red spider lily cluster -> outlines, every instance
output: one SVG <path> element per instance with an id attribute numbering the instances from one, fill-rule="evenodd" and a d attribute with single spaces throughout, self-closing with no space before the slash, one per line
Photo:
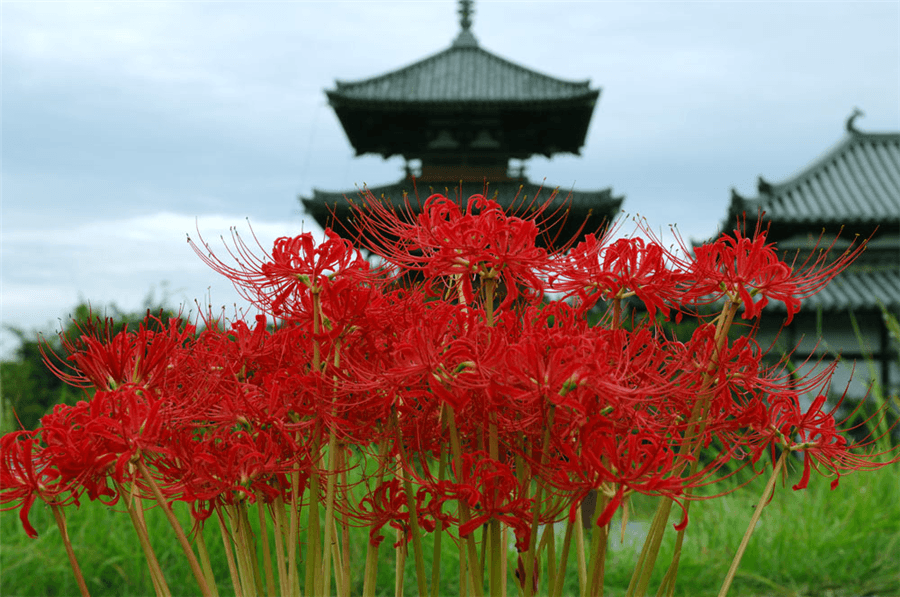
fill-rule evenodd
<path id="1" fill-rule="evenodd" d="M 593 524 L 604 528 L 633 493 L 663 496 L 681 507 L 676 529 L 684 529 L 694 489 L 719 481 L 734 462 L 756 465 L 766 453 L 803 452 L 803 479 L 794 489 L 806 486 L 811 468 L 837 478 L 848 471 L 879 467 L 882 460 L 842 437 L 821 396 L 804 410 L 802 395 L 824 391 L 831 370 L 803 380 L 790 376 L 784 367 L 763 363 L 764 351 L 752 338 L 753 324 L 769 301 L 784 302 L 789 321 L 802 303 L 847 266 L 862 248 L 790 265 L 758 228 L 749 238 L 739 229 L 691 251 L 672 251 L 654 239 L 586 236 L 579 244 L 546 251 L 538 242 L 545 211 L 537 208 L 519 216 L 478 194 L 464 204 L 433 194 L 416 214 L 369 196 L 357 206 L 352 227 L 375 261 L 329 229 L 318 244 L 310 234 L 278 239 L 270 253 L 235 236 L 227 258 L 215 256 L 205 243 L 191 245 L 202 260 L 226 277 L 262 312 L 253 321 L 206 318 L 199 327 L 176 322 L 116 331 L 111 322 L 98 323 L 66 345 L 67 360 L 48 359 L 62 380 L 91 390 L 90 397 L 73 406 L 58 405 L 38 429 L 3 436 L 0 499 L 6 509 L 18 508 L 27 534 L 36 535 L 27 515 L 37 499 L 60 507 L 97 499 L 109 505 L 141 499 L 188 503 L 199 528 L 213 515 L 224 521 L 234 507 L 257 503 L 270 510 L 287 543 L 297 541 L 298 511 L 326 512 L 325 545 L 306 552 L 316 568 L 331 557 L 327 541 L 337 524 L 368 527 L 371 545 L 377 549 L 388 526 L 397 530 L 397 545 L 416 540 L 420 533 L 447 533 L 468 550 L 473 586 L 483 581 L 473 563 L 475 531 L 487 526 L 493 550 L 508 531 L 522 556 L 516 578 L 537 577 L 535 551 L 539 526 L 575 517 L 590 492 L 600 495 Z M 687 317 L 698 321 L 690 337 L 676 338 L 662 323 Z M 289 571 L 280 588 L 290 593 L 295 575 Z M 739 313 L 747 325 L 731 325 Z"/>

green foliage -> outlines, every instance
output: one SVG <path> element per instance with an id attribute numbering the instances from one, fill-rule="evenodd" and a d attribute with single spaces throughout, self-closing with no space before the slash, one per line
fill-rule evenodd
<path id="1" fill-rule="evenodd" d="M 896 467 L 846 476 L 833 492 L 825 479 L 813 479 L 808 489 L 794 493 L 789 487 L 799 476 L 795 470 L 765 510 L 739 570 L 730 594 L 738 597 L 775 596 L 812 597 L 816 596 L 899 595 L 900 583 L 895 554 L 900 547 L 900 489 L 896 481 Z M 126 513 L 119 507 L 109 508 L 97 503 L 85 503 L 79 508 L 66 508 L 70 535 L 92 596 L 154 595 L 144 558 Z M 676 596 L 714 595 L 718 590 L 766 480 L 762 478 L 739 493 L 694 504 L 684 546 Z M 16 511 L 0 512 L 0 595 L 34 596 L 73 595 L 78 593 L 59 534 L 49 509 L 39 502 L 30 515 L 40 537 L 31 540 L 23 532 Z M 624 543 L 620 545 L 618 516 L 613 520 L 607 568 L 606 596 L 623 596 L 655 501 L 638 495 Z M 146 512 L 151 540 L 172 589 L 196 587 L 190 570 L 161 511 L 155 507 Z M 204 532 L 222 597 L 233 594 L 216 522 L 210 519 Z M 445 539 L 442 545 L 441 595 L 458 594 L 458 552 L 453 542 Z M 393 595 L 394 559 L 394 531 L 388 530 L 379 553 L 378 586 Z M 670 523 L 651 587 L 657 587 L 673 550 L 674 536 Z M 363 556 L 369 530 L 355 527 L 351 532 L 352 562 Z M 579 595 L 574 554 L 569 559 L 564 596 Z M 411 557 L 406 560 L 404 595 L 417 594 Z M 187 507 L 177 502 L 174 507 L 183 525 L 191 526 Z M 362 592 L 362 568 L 352 570 L 354 595 Z M 512 573 L 516 564 L 514 551 L 508 563 L 510 595 L 516 594 Z M 431 535 L 425 538 L 426 565 L 430 566 Z M 557 525 L 557 556 L 561 542 L 563 525 Z M 542 576 L 539 594 L 547 594 L 546 577 Z M 251 524 L 256 528 L 256 517 L 251 515 Z"/>
<path id="2" fill-rule="evenodd" d="M 32 429 L 38 426 L 41 417 L 57 404 L 73 404 L 84 396 L 83 391 L 66 385 L 45 365 L 43 353 L 57 355 L 59 361 L 64 363 L 68 355 L 63 346 L 62 337 L 74 341 L 90 322 L 107 317 L 113 320 L 117 329 L 127 328 L 135 329 L 148 313 L 154 314 L 164 323 L 177 313 L 162 305 L 163 301 L 156 301 L 152 293 L 146 297 L 142 311 L 125 312 L 113 305 L 97 310 L 84 301 L 75 307 L 68 322 L 62 330 L 47 334 L 37 331 L 27 331 L 7 325 L 8 330 L 18 337 L 19 345 L 12 359 L 0 362 L 0 432 L 4 433 L 20 428 Z"/>

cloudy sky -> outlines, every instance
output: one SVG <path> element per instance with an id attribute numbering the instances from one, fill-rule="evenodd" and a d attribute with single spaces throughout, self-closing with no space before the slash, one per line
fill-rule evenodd
<path id="1" fill-rule="evenodd" d="M 296 197 L 313 189 L 344 190 L 392 182 L 400 178 L 402 162 L 355 156 L 323 92 L 338 80 L 355 80 L 394 70 L 446 48 L 460 29 L 453 0 L 328 2 L 2 2 L 2 221 L 0 276 L 2 325 L 52 330 L 81 299 L 136 310 L 150 291 L 192 309 L 194 299 L 228 306 L 238 299 L 228 283 L 203 266 L 184 241 L 198 230 L 216 246 L 231 225 L 248 235 L 247 220 L 265 245 L 278 236 L 318 229 L 303 214 Z M 757 175 L 776 182 L 786 179 L 841 140 L 845 120 L 856 106 L 865 111 L 856 126 L 867 131 L 900 131 L 900 2 L 476 2 L 473 31 L 482 47 L 525 66 L 563 79 L 586 80 L 603 90 L 581 155 L 528 161 L 528 176 L 562 188 L 595 189 L 610 187 L 625 198 L 624 209 L 660 228 L 677 223 L 684 236 L 700 238 L 713 234 L 724 217 L 731 187 L 754 196 Z M 15 346 L 11 336 L 3 332 L 3 355 Z"/>

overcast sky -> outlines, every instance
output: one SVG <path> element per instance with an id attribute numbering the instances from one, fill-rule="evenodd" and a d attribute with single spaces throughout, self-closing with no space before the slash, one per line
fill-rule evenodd
<path id="1" fill-rule="evenodd" d="M 213 305 L 233 304 L 237 297 L 227 282 L 205 268 L 184 241 L 198 229 L 212 243 L 232 225 L 247 234 L 247 218 L 263 242 L 317 228 L 302 212 L 296 195 L 394 182 L 401 177 L 402 161 L 355 156 L 323 92 L 338 80 L 356 80 L 396 69 L 447 48 L 459 30 L 456 1 L 346 2 L 2 2 L 2 247 L 0 316 L 4 325 L 52 330 L 81 299 L 135 310 L 153 288 L 173 306 L 211 299 Z M 602 89 L 582 155 L 529 160 L 528 177 L 555 187 L 591 190 L 611 187 L 628 213 L 644 216 L 658 229 L 677 223 L 684 236 L 700 239 L 713 234 L 724 218 L 731 186 L 752 197 L 759 174 L 774 183 L 787 179 L 841 140 L 846 119 L 856 106 L 866 113 L 855 124 L 864 131 L 900 131 L 900 4 L 895 2 L 481 2 L 475 4 L 473 32 L 483 48 L 535 70 L 564 79 L 585 80 Z M 4 356 L 14 347 L 11 335 L 2 333 Z"/>

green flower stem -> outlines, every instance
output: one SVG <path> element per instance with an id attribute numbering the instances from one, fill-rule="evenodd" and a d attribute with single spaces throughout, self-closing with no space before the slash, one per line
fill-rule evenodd
<path id="1" fill-rule="evenodd" d="M 403 531 L 397 529 L 396 533 L 397 541 L 397 546 L 395 549 L 395 597 L 403 597 L 403 591 L 405 576 L 404 572 L 407 553 L 407 545 Z"/>
<path id="2" fill-rule="evenodd" d="M 375 588 L 377 574 L 378 552 L 378 547 L 371 544 L 371 541 L 368 542 L 364 578 L 363 597 L 374 597 L 375 593 Z"/>
<path id="3" fill-rule="evenodd" d="M 231 528 L 231 532 L 230 536 L 234 545 L 235 559 L 237 566 L 238 576 L 242 591 L 244 595 L 257 595 L 252 579 L 253 573 L 250 567 L 248 555 L 249 550 L 246 542 L 246 538 L 242 528 L 242 522 L 236 506 L 227 504 L 224 508 L 228 516 Z"/>
<path id="4" fill-rule="evenodd" d="M 476 597 L 483 597 L 483 581 L 480 573 L 484 568 L 479 569 L 477 565 L 479 560 L 475 544 L 474 532 L 466 537 L 467 561 L 471 577 L 473 591 Z M 455 421 L 455 415 L 452 407 L 447 406 L 446 410 L 450 436 L 451 448 L 456 465 L 456 471 L 462 471 L 461 449 L 458 432 Z M 464 525 L 471 519 L 471 515 L 468 504 L 464 499 L 459 499 L 460 511 L 460 522 Z"/>
<path id="5" fill-rule="evenodd" d="M 135 507 L 133 492 L 126 491 L 122 485 L 115 482 L 119 494 L 122 498 L 129 515 L 147 561 L 151 579 L 158 597 L 172 597 L 171 593 L 163 574 L 157 558 L 150 542 L 146 524 L 140 509 Z"/>
<path id="6" fill-rule="evenodd" d="M 225 523 L 223 514 L 221 510 L 217 508 L 217 521 L 219 526 L 226 558 L 232 583 L 236 597 L 244 597 L 244 593 L 242 589 L 241 582 L 239 578 L 232 548 L 231 547 L 231 539 Z"/>
<path id="7" fill-rule="evenodd" d="M 398 467 L 398 474 L 402 476 L 407 500 L 410 531 L 413 546 L 416 571 L 418 594 L 422 596 L 428 595 L 420 528 L 418 521 L 416 498 L 410 477 L 404 470 L 405 465 L 412 467 L 405 450 L 403 438 L 400 434 L 399 422 L 395 421 L 398 438 L 398 450 L 401 461 Z M 397 417 L 395 409 L 392 416 Z"/>
<path id="8" fill-rule="evenodd" d="M 263 583 L 259 566 L 258 555 L 258 550 L 256 544 L 256 538 L 249 521 L 248 504 L 246 499 L 243 499 L 237 503 L 237 512 L 239 517 L 242 539 L 249 572 L 256 589 L 256 594 L 261 596 L 264 592 Z"/>
<path id="9" fill-rule="evenodd" d="M 535 568 L 538 564 L 536 545 L 539 529 L 540 511 L 543 494 L 543 484 L 538 480 L 533 506 L 531 530 L 529 541 L 529 547 L 524 559 L 524 577 L 522 581 L 525 597 L 532 597 L 533 589 L 532 580 Z M 550 404 L 542 440 L 541 463 L 542 468 L 546 468 L 549 457 L 550 431 L 552 430 L 555 408 Z"/>
<path id="10" fill-rule="evenodd" d="M 609 525 L 598 526 L 599 521 L 609 501 L 609 497 L 601 489 L 597 491 L 596 514 L 596 520 L 592 526 L 591 533 L 590 561 L 587 576 L 587 591 L 585 595 L 592 597 L 602 597 L 605 571 L 605 561 L 608 543 Z"/>
<path id="11" fill-rule="evenodd" d="M 561 597 L 566 574 L 568 556 L 574 528 L 576 524 L 580 524 L 580 508 L 575 519 L 568 518 L 565 531 L 559 565 L 556 574 L 551 574 L 550 579 L 550 597 Z M 549 525 L 551 528 L 552 535 L 552 525 Z"/>
<path id="12" fill-rule="evenodd" d="M 643 596 L 646 592 L 666 527 L 673 503 L 670 499 L 661 499 L 643 546 L 626 593 L 626 597 Z"/>
<path id="13" fill-rule="evenodd" d="M 307 510 L 308 527 L 307 534 L 307 550 L 305 562 L 306 567 L 305 584 L 305 595 L 320 595 L 320 584 L 319 580 L 321 559 L 320 546 L 320 527 L 319 514 L 321 495 L 321 489 L 318 462 L 320 455 L 320 446 L 318 428 L 317 424 L 316 438 L 313 443 L 314 462 L 310 470 L 309 484 L 310 488 L 310 498 Z"/>
<path id="14" fill-rule="evenodd" d="M 328 461 L 325 502 L 324 543 L 322 554 L 321 584 L 317 586 L 316 595 L 331 595 L 331 561 L 333 536 L 335 496 L 337 454 L 337 439 L 334 430 L 330 428 L 328 446 Z"/>
<path id="15" fill-rule="evenodd" d="M 432 572 L 431 581 L 431 597 L 438 597 L 438 593 L 440 585 L 441 571 L 441 550 L 442 538 L 444 530 L 442 519 L 437 519 L 436 524 L 433 546 Z M 447 454 L 443 444 L 440 445 L 439 460 L 438 482 L 443 481 L 446 473 Z"/>
<path id="16" fill-rule="evenodd" d="M 367 543 L 367 549 L 366 564 L 364 578 L 363 597 L 374 597 L 376 588 L 378 556 L 379 545 L 373 545 L 370 539 Z M 381 440 L 379 445 L 377 462 L 379 463 L 375 487 L 377 488 L 382 484 L 385 470 L 384 463 L 386 463 L 389 446 L 389 442 L 386 437 Z"/>
<path id="17" fill-rule="evenodd" d="M 467 560 L 467 545 L 463 542 L 458 543 L 459 559 L 459 581 L 460 597 L 468 597 L 468 590 L 471 583 L 471 575 L 469 574 Z"/>
<path id="18" fill-rule="evenodd" d="M 214 597 L 219 597 L 217 586 L 211 564 L 209 553 L 206 545 L 202 527 L 200 527 L 195 534 L 195 541 L 197 545 L 199 559 L 208 583 Z"/>
<path id="19" fill-rule="evenodd" d="M 351 521 L 349 513 L 345 512 L 341 518 L 341 524 L 342 558 L 341 562 L 342 576 L 344 583 L 344 591 L 339 594 L 343 597 L 350 597 L 351 582 L 350 541 L 350 529 Z M 344 451 L 341 452 L 342 488 L 345 503 L 349 502 L 349 492 L 348 471 L 344 461 Z"/>
<path id="20" fill-rule="evenodd" d="M 547 567 L 548 589 L 553 587 L 553 581 L 556 577 L 557 572 L 556 565 L 556 545 L 554 526 L 553 524 L 546 524 L 541 543 L 538 548 L 536 565 L 540 564 L 542 550 L 547 549 Z"/>
<path id="21" fill-rule="evenodd" d="M 335 578 L 335 591 L 338 596 L 343 595 L 345 588 L 345 578 L 343 572 L 342 559 L 342 550 L 337 528 L 337 522 L 333 519 L 332 524 L 333 539 L 330 543 L 330 550 L 334 564 Z"/>
<path id="22" fill-rule="evenodd" d="M 291 595 L 290 586 L 288 583 L 289 579 L 285 557 L 284 544 L 284 536 L 287 531 L 284 520 L 285 506 L 282 496 L 279 494 L 270 505 L 270 510 L 273 521 L 276 562 L 278 570 L 278 575 L 280 591 L 279 595 Z M 294 594 L 299 593 L 297 590 Z"/>
<path id="23" fill-rule="evenodd" d="M 276 597 L 276 592 L 273 565 L 268 534 L 268 528 L 267 521 L 264 515 L 265 505 L 261 502 L 257 501 L 257 511 L 260 530 L 262 536 L 263 556 L 267 593 L 268 597 Z"/>
<path id="24" fill-rule="evenodd" d="M 579 594 L 583 596 L 586 592 L 587 580 L 587 572 L 585 552 L 585 547 L 582 508 L 580 503 L 577 509 L 575 526 L 574 530 L 575 534 L 577 563 L 577 568 L 579 583 Z"/>
<path id="25" fill-rule="evenodd" d="M 500 520 L 496 518 L 491 518 L 488 524 L 488 530 L 490 558 L 490 586 L 491 595 L 506 597 L 502 585 L 502 578 L 501 560 L 505 559 L 506 551 L 501 540 L 501 527 Z M 499 460 L 498 433 L 495 413 L 491 413 L 489 425 L 489 457 L 497 463 Z M 494 500 L 496 502 L 498 490 L 495 483 L 493 488 Z"/>
<path id="26" fill-rule="evenodd" d="M 305 589 L 307 595 L 323 595 L 321 577 L 321 560 L 319 506 L 322 498 L 319 471 L 319 461 L 321 457 L 321 421 L 316 423 L 312 454 L 313 458 L 309 481 L 310 487 L 310 501 L 307 514 L 308 520 Z M 321 331 L 321 288 L 313 283 L 310 287 L 312 304 L 313 334 L 313 351 L 312 368 L 316 373 L 321 372 L 321 350 L 318 337 Z"/>
<path id="27" fill-rule="evenodd" d="M 289 524 L 287 536 L 287 547 L 288 551 L 287 555 L 288 577 L 287 586 L 291 589 L 298 588 L 294 594 L 299 594 L 299 575 L 297 557 L 299 538 L 299 511 L 301 506 L 299 486 L 300 473 L 299 466 L 291 471 L 291 498 Z M 310 587 L 307 584 L 307 593 Z M 299 437 L 295 438 L 299 441 Z"/>
<path id="28" fill-rule="evenodd" d="M 149 486 L 157 502 L 171 525 L 182 548 L 197 582 L 203 597 L 211 597 L 211 593 L 208 587 L 204 574 L 189 542 L 186 537 L 182 528 L 161 492 L 161 491 L 144 463 L 142 459 L 137 459 L 137 466 L 142 476 Z"/>
<path id="29" fill-rule="evenodd" d="M 325 497 L 326 503 L 324 541 L 322 556 L 323 560 L 321 577 L 322 585 L 317 594 L 330 595 L 331 575 L 332 568 L 331 559 L 333 550 L 331 545 L 335 545 L 336 529 L 334 508 L 336 497 L 336 490 L 337 470 L 344 467 L 339 466 L 342 451 L 337 444 L 337 439 L 334 429 L 330 427 L 329 431 L 326 493 Z M 338 579 L 343 573 L 343 557 L 337 557 L 334 561 L 336 584 L 343 586 L 344 579 Z M 333 363 L 336 371 L 340 366 L 340 343 L 336 342 L 334 350 Z M 331 416 L 335 415 L 335 404 L 336 397 L 332 394 L 332 401 Z M 339 588 L 337 593 L 343 592 Z"/>
<path id="30" fill-rule="evenodd" d="M 505 597 L 504 577 L 501 563 L 506 557 L 506 549 L 501 540 L 501 527 L 499 519 L 493 518 L 488 522 L 488 544 L 482 549 L 490 549 L 490 586 L 491 595 Z M 484 301 L 486 317 L 486 325 L 491 328 L 494 324 L 494 296 L 497 283 L 495 277 L 483 277 L 485 297 Z M 495 461 L 499 461 L 499 446 L 496 412 L 491 412 L 489 416 L 489 426 L 488 449 L 490 458 Z M 495 483 L 493 489 L 495 503 L 498 489 Z"/>
<path id="31" fill-rule="evenodd" d="M 72 546 L 68 532 L 64 513 L 61 507 L 57 504 L 51 502 L 50 506 L 63 541 L 66 552 L 82 597 L 89 597 L 89 592 Z"/>
<path id="32" fill-rule="evenodd" d="M 718 597 L 726 597 L 737 570 L 737 569 L 751 537 L 766 505 L 769 501 L 772 495 L 776 481 L 784 465 L 786 457 L 790 452 L 790 450 L 784 449 L 774 468 L 771 476 L 757 504 L 753 515 L 721 588 Z"/>

